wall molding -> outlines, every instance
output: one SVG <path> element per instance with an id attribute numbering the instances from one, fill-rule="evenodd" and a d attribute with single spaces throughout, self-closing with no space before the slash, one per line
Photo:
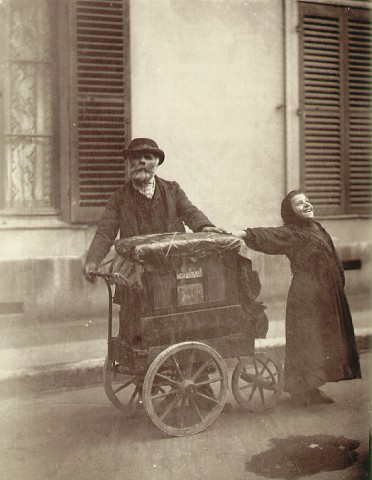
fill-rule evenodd
<path id="1" fill-rule="evenodd" d="M 347 0 L 346 0 L 298 0 L 299 2 L 304 3 L 308 3 L 321 4 L 337 6 L 347 6 L 355 8 L 363 8 L 372 9 L 372 2 L 370 1 Z"/>

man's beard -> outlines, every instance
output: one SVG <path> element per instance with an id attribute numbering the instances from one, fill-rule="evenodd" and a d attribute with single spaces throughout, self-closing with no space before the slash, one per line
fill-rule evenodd
<path id="1" fill-rule="evenodd" d="M 154 176 L 155 172 L 151 170 L 144 169 L 140 168 L 142 169 L 138 169 L 131 172 L 131 179 L 136 183 L 146 183 L 151 181 Z"/>

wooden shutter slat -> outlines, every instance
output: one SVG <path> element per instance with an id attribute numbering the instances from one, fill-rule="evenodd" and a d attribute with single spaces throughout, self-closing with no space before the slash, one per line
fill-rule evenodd
<path id="1" fill-rule="evenodd" d="M 311 29 L 316 31 L 317 30 L 329 29 L 330 28 L 333 30 L 337 30 L 338 24 L 337 20 L 328 18 L 315 14 L 314 16 L 309 15 L 305 17 L 303 21 L 304 29 L 306 29 L 306 26 L 311 26 Z"/>
<path id="2" fill-rule="evenodd" d="M 99 35 L 96 28 L 89 28 L 89 26 L 86 28 L 82 27 L 84 26 L 79 25 L 79 34 L 77 35 L 77 39 L 84 39 L 91 36 L 91 37 L 95 38 L 99 37 Z M 111 30 L 107 28 L 105 30 L 105 39 L 108 43 L 112 40 L 118 39 L 121 40 L 121 31 L 119 28 L 115 30 Z"/>
<path id="3" fill-rule="evenodd" d="M 122 9 L 122 0 L 111 0 L 107 1 L 89 0 L 79 0 L 78 7 L 85 8 L 83 7 L 96 8 L 102 8 L 106 9 L 109 8 L 113 9 L 117 8 L 118 9 Z"/>
<path id="4" fill-rule="evenodd" d="M 339 62 L 337 61 L 336 61 L 332 63 L 328 61 L 327 63 L 313 60 L 309 60 L 309 58 L 307 58 L 307 59 L 304 63 L 306 66 L 306 72 L 318 72 L 320 66 L 325 73 L 331 72 L 330 73 L 328 73 L 333 75 L 338 72 L 338 66 Z"/>
<path id="5" fill-rule="evenodd" d="M 113 33 L 119 37 L 121 36 L 119 32 L 123 31 L 122 30 L 122 25 L 110 22 L 103 22 L 105 21 L 96 22 L 78 21 L 77 23 L 77 27 L 82 29 L 83 32 L 85 28 L 91 31 L 95 31 L 96 36 L 100 30 L 103 34 L 103 31 L 106 35 L 106 29 L 109 32 Z"/>
<path id="6" fill-rule="evenodd" d="M 80 35 L 76 38 L 80 44 L 87 43 L 91 42 L 92 44 L 99 45 L 110 45 L 115 46 L 117 43 L 122 41 L 122 40 L 121 36 L 117 34 L 111 36 L 107 35 L 107 32 L 105 32 L 105 37 L 103 40 L 101 36 L 97 36 L 97 32 L 95 30 L 90 34 Z"/>

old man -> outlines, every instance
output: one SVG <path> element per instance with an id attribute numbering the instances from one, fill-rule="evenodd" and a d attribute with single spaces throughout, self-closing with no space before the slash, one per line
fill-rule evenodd
<path id="1" fill-rule="evenodd" d="M 128 179 L 121 188 L 114 193 L 110 198 L 88 251 L 86 261 L 83 272 L 86 279 L 92 281 L 100 264 L 110 249 L 119 231 L 121 238 L 150 234 L 185 231 L 184 223 L 194 232 L 208 232 L 225 233 L 222 229 L 215 227 L 211 221 L 196 207 L 192 204 L 184 192 L 176 182 L 162 179 L 155 174 L 158 167 L 163 163 L 165 155 L 154 140 L 146 138 L 134 138 L 124 152 Z"/>

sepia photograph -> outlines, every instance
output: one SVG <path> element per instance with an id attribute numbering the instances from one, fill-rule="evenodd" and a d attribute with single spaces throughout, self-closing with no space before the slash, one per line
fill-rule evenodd
<path id="1" fill-rule="evenodd" d="M 372 480 L 372 0 L 0 0 L 0 480 Z"/>

